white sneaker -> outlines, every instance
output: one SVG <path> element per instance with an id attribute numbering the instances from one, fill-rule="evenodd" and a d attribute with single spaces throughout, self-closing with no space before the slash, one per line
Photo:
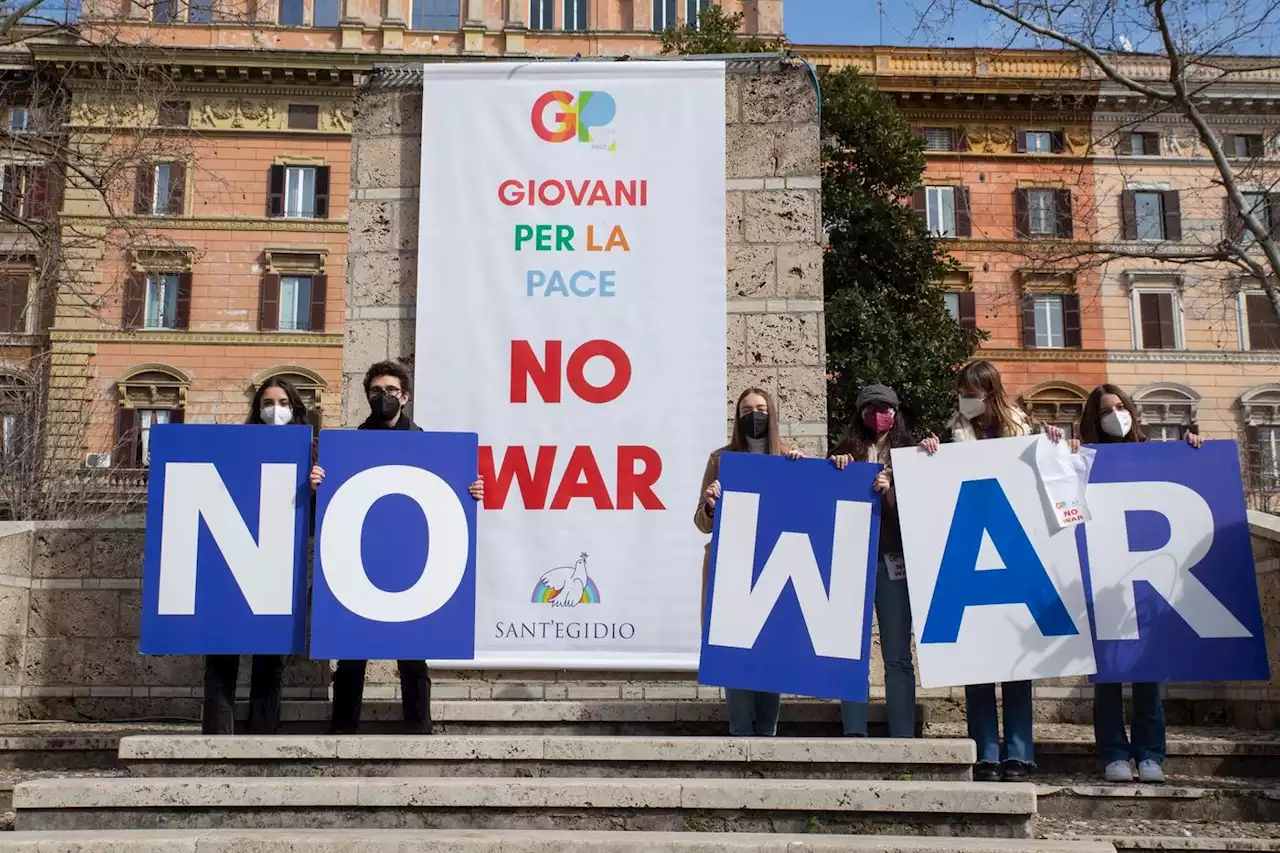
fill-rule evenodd
<path id="1" fill-rule="evenodd" d="M 1140 781 L 1146 783 L 1161 783 L 1165 782 L 1165 775 L 1160 764 L 1151 758 L 1138 763 L 1138 776 Z"/>
<path id="2" fill-rule="evenodd" d="M 1105 781 L 1114 783 L 1129 782 L 1133 781 L 1133 776 L 1129 762 L 1125 760 L 1116 760 L 1106 765 L 1104 771 L 1104 777 Z"/>

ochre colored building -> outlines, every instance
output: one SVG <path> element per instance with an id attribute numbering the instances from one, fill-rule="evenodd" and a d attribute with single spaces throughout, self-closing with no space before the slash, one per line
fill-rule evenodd
<path id="1" fill-rule="evenodd" d="M 1280 325 L 1258 282 L 1228 263 L 1174 260 L 1213 250 L 1224 238 L 1240 240 L 1241 227 L 1229 216 L 1219 174 L 1188 123 L 1121 89 L 1072 52 L 803 47 L 801 51 L 821 71 L 855 67 L 893 97 L 927 145 L 926 189 L 913 202 L 934 231 L 945 237 L 964 271 L 948 283 L 956 316 L 989 332 L 980 354 L 997 362 L 1008 384 L 1041 420 L 1071 429 L 1091 388 L 1107 380 L 1128 389 L 1141 409 L 1141 420 L 1155 439 L 1176 439 L 1192 425 L 1208 436 L 1240 440 L 1251 493 L 1265 506 L 1280 492 Z M 1254 209 L 1275 235 L 1280 232 L 1280 195 L 1269 189 L 1280 161 L 1280 76 L 1264 67 L 1202 90 L 1203 106 Z M 1155 85 L 1168 76 L 1164 63 L 1153 57 L 1120 56 L 1123 73 Z"/>

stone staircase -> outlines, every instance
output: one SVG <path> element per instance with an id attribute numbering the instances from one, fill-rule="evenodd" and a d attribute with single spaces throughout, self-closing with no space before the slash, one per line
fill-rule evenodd
<path id="1" fill-rule="evenodd" d="M 1171 733 L 1169 770 L 1213 774 L 1223 767 L 1254 772 L 1254 778 L 1185 777 L 1167 786 L 1100 786 L 1093 765 L 1085 775 L 1071 769 L 1087 757 L 1080 740 L 1038 743 L 1047 770 L 1033 785 L 972 782 L 973 742 L 952 737 L 905 740 L 812 737 L 747 739 L 669 733 L 712 715 L 659 703 L 506 701 L 452 710 L 436 702 L 440 733 L 429 737 L 284 735 L 212 738 L 180 732 L 120 734 L 102 729 L 0 738 L 0 768 L 22 766 L 11 794 L 17 832 L 0 833 L 0 853 L 154 853 L 158 851 L 363 853 L 613 851 L 617 853 L 773 853 L 777 851 L 890 851 L 894 853 L 1122 853 L 1160 849 L 1215 853 L 1280 850 L 1280 792 L 1269 776 L 1280 772 L 1280 740 L 1270 736 L 1187 739 Z M 1253 838 L 1198 837 L 1181 828 L 1196 820 L 1213 822 L 1219 835 L 1226 821 L 1248 821 Z M 792 723 L 826 724 L 820 712 L 799 708 Z M 447 733 L 458 723 L 481 733 Z M 1126 830 L 1100 832 L 1109 820 Z M 618 726 L 647 733 L 616 734 Z"/>

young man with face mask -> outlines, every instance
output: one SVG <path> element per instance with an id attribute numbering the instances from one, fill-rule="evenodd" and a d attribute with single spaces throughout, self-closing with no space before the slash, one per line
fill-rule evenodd
<path id="1" fill-rule="evenodd" d="M 385 361 L 374 364 L 367 372 L 363 384 L 371 415 L 357 428 L 364 430 L 385 430 L 422 431 L 404 410 L 411 400 L 412 379 L 405 367 L 396 361 Z M 362 708 L 362 697 L 367 665 L 366 660 L 339 660 L 333 678 L 333 701 L 329 734 L 353 734 L 358 730 Z M 425 660 L 398 660 L 405 733 L 426 734 L 430 732 L 430 680 Z M 483 478 L 471 483 L 470 494 L 477 500 L 483 500 Z M 323 481 L 324 471 L 318 464 L 311 472 L 311 483 L 315 488 Z"/>

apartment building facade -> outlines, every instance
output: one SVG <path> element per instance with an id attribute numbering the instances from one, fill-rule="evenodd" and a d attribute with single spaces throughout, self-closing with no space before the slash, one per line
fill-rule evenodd
<path id="1" fill-rule="evenodd" d="M 822 70 L 856 67 L 894 98 L 926 145 L 926 187 L 912 202 L 931 230 L 945 238 L 963 270 L 949 282 L 949 304 L 958 319 L 989 331 L 980 354 L 998 363 L 1012 391 L 1042 420 L 1072 430 L 1090 390 L 1103 381 L 1116 383 L 1133 394 L 1148 432 L 1156 439 L 1175 439 L 1192 426 L 1210 437 L 1239 439 L 1253 490 L 1274 494 L 1280 486 L 1280 327 L 1259 282 L 1235 265 L 1201 259 L 1226 239 L 1242 241 L 1242 224 L 1228 213 L 1225 188 L 1207 151 L 1185 119 L 1117 87 L 1070 52 L 802 47 L 801 51 Z M 1230 83 L 1204 88 L 1202 105 L 1257 213 L 1276 235 L 1280 226 L 1280 72 L 1263 70 L 1233 75 Z M 1124 73 L 1158 84 L 1167 71 L 1155 57 L 1121 57 Z"/>
<path id="2" fill-rule="evenodd" d="M 146 467 L 150 427 L 163 422 L 242 422 L 256 388 L 273 376 L 286 376 L 300 389 L 316 426 L 341 424 L 343 329 L 352 108 L 355 89 L 378 62 L 657 54 L 662 29 L 694 20 L 711 0 L 160 0 L 152 2 L 101 0 L 80 9 L 81 33 L 97 42 L 37 35 L 25 43 L 12 73 L 43 69 L 58 80 L 66 96 L 55 129 L 76 161 L 52 191 L 35 182 L 40 176 L 20 162 L 6 163 L 4 199 L 57 213 L 58 271 L 23 286 L 18 279 L 36 253 L 1 244 L 0 319 L 12 326 L 0 359 L 1 407 L 15 427 L 36 383 L 58 400 L 54 429 L 65 461 L 119 471 Z M 782 32 L 782 0 L 740 0 L 723 4 L 744 14 L 744 31 L 770 36 Z M 394 222 L 395 239 L 411 239 L 410 228 Z M 21 117 L 16 102 L 3 117 L 11 123 Z M 44 312 L 16 306 L 46 304 Z"/>

